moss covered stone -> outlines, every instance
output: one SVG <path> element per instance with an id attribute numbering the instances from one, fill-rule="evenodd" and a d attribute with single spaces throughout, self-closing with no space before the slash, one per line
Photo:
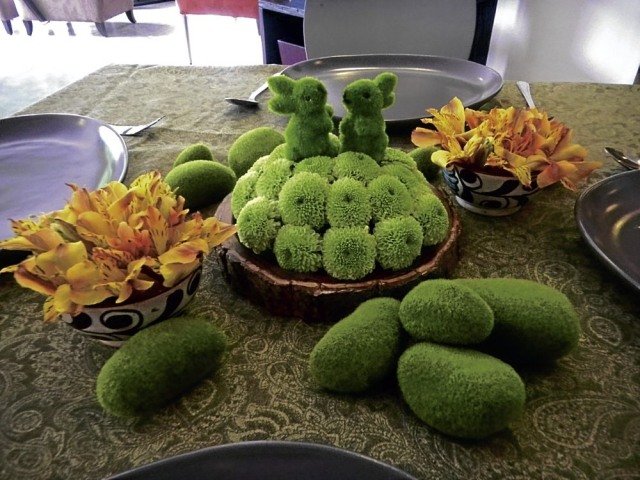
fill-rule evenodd
<path id="1" fill-rule="evenodd" d="M 234 188 L 231 200 L 231 208 L 234 218 L 237 218 L 242 209 L 251 199 L 255 197 L 255 186 L 259 176 L 258 172 L 250 171 L 238 179 Z"/>
<path id="2" fill-rule="evenodd" d="M 375 225 L 374 236 L 376 240 L 377 260 L 381 267 L 385 269 L 398 270 L 409 267 L 420 254 L 422 248 L 423 238 L 422 228 L 418 222 L 413 218 L 409 216 L 400 216 L 380 221 Z"/>
<path id="3" fill-rule="evenodd" d="M 198 143 L 189 146 L 182 150 L 174 162 L 173 165 L 174 168 L 185 163 L 195 160 L 209 160 L 213 161 L 215 159 L 209 147 L 202 143 Z"/>
<path id="4" fill-rule="evenodd" d="M 279 231 L 275 240 L 273 250 L 277 261 L 280 266 L 285 269 L 300 272 L 314 272 L 322 267 L 322 240 L 319 234 L 313 230 L 310 226 L 285 225 Z"/>
<path id="5" fill-rule="evenodd" d="M 452 280 L 437 279 L 424 281 L 412 289 L 403 299 L 400 310 L 400 316 L 403 327 L 414 339 L 454 345 L 467 345 L 480 343 L 488 337 L 494 325 L 494 314 L 489 306 L 474 290 Z"/>
<path id="6" fill-rule="evenodd" d="M 532 364 L 547 363 L 564 356 L 577 346 L 580 334 L 580 323 L 576 312 L 569 299 L 561 292 L 549 286 L 525 279 L 499 279 L 462 279 L 455 282 L 471 289 L 484 299 L 494 312 L 495 325 L 490 335 L 480 348 L 509 362 L 517 364 L 525 363 Z"/>
<path id="7" fill-rule="evenodd" d="M 283 134 L 270 127 L 259 127 L 246 132 L 236 139 L 230 148 L 228 154 L 228 161 L 229 165 L 235 172 L 237 176 L 241 176 L 261 157 L 270 154 L 278 145 L 283 144 L 285 140 Z"/>
<path id="8" fill-rule="evenodd" d="M 372 211 L 372 217 L 376 221 L 396 216 L 407 215 L 411 212 L 412 206 L 412 199 L 405 185 L 397 178 L 391 175 L 382 175 L 372 180 L 368 187 Z"/>
<path id="9" fill-rule="evenodd" d="M 398 318 L 399 301 L 391 298 L 377 298 L 363 303 L 352 313 L 331 327 L 314 348 L 310 356 L 310 372 L 317 383 L 327 389 L 339 392 L 361 392 L 371 387 L 388 375 L 394 369 L 401 338 L 401 331 Z"/>
<path id="10" fill-rule="evenodd" d="M 256 195 L 265 197 L 276 201 L 283 186 L 292 175 L 292 170 L 293 162 L 283 158 L 281 159 L 268 160 L 259 179 L 257 180 L 255 189 Z"/>
<path id="11" fill-rule="evenodd" d="M 417 195 L 414 200 L 414 206 L 412 214 L 421 225 L 423 233 L 423 246 L 429 246 L 435 245 L 445 240 L 449 233 L 450 225 L 450 221 L 448 213 L 442 201 L 434 194 Z"/>
<path id="12" fill-rule="evenodd" d="M 371 219 L 371 207 L 367 188 L 359 181 L 349 177 L 345 177 L 334 182 L 329 189 L 327 204 L 327 217 L 329 224 L 333 227 L 366 227 L 369 223 Z"/>
<path id="13" fill-rule="evenodd" d="M 376 177 L 380 174 L 380 167 L 373 158 L 363 153 L 357 152 L 344 152 L 336 157 L 333 173 L 334 177 L 338 179 L 346 177 L 353 178 L 366 184 Z"/>
<path id="14" fill-rule="evenodd" d="M 180 317 L 167 320 L 144 329 L 132 337 L 108 359 L 98 375 L 96 388 L 98 401 L 105 410 L 114 415 L 126 417 L 148 414 L 165 405 L 198 383 L 217 369 L 227 345 L 225 335 L 208 321 L 198 318 Z"/>
<path id="15" fill-rule="evenodd" d="M 398 362 L 398 382 L 404 399 L 415 414 L 428 425 L 446 434 L 461 438 L 480 439 L 503 429 L 522 415 L 526 398 L 524 384 L 516 372 L 508 365 L 493 357 L 476 351 L 426 343 L 421 343 L 411 347 L 403 353 Z"/>
<path id="16" fill-rule="evenodd" d="M 260 253 L 266 250 L 270 249 L 281 225 L 279 210 L 277 201 L 270 200 L 265 197 L 256 197 L 247 203 L 241 211 L 236 222 L 238 237 L 241 243 L 251 249 L 256 253 Z"/>
<path id="17" fill-rule="evenodd" d="M 372 272 L 375 267 L 376 249 L 375 238 L 369 233 L 367 228 L 348 227 L 344 228 L 331 228 L 326 231 L 323 242 L 323 264 L 326 271 L 335 278 L 346 280 L 353 280 L 361 278 Z"/>
<path id="18" fill-rule="evenodd" d="M 288 180 L 283 186 L 279 196 L 279 206 L 283 222 L 286 224 L 301 225 L 309 225 L 315 229 L 321 229 L 326 223 L 325 217 L 327 197 L 329 188 L 327 180 L 323 177 L 316 173 L 306 172 L 301 172 Z"/>
<path id="19" fill-rule="evenodd" d="M 197 209 L 221 200 L 225 196 L 233 190 L 236 180 L 236 175 L 230 168 L 217 162 L 208 160 L 193 160 L 173 168 L 165 177 L 166 183 L 184 197 L 186 206 L 191 209 Z"/>
<path id="20" fill-rule="evenodd" d="M 440 149 L 439 147 L 433 146 L 431 147 L 420 147 L 413 150 L 408 154 L 414 159 L 418 169 L 425 177 L 429 181 L 433 181 L 437 176 L 441 168 L 432 162 L 431 161 L 431 157 L 432 153 Z"/>

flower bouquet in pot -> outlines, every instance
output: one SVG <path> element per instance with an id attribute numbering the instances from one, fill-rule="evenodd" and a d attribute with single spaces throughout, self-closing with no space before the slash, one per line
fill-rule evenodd
<path id="1" fill-rule="evenodd" d="M 199 211 L 191 214 L 184 207 L 184 198 L 177 195 L 162 179 L 158 171 L 140 175 L 128 188 L 120 182 L 112 182 L 93 192 L 71 184 L 72 194 L 65 208 L 36 218 L 11 222 L 15 237 L 0 242 L 0 249 L 30 251 L 31 255 L 19 264 L 4 268 L 1 272 L 12 272 L 18 284 L 47 296 L 44 305 L 44 321 L 61 319 L 87 334 L 113 346 L 117 346 L 142 328 L 179 312 L 192 298 L 198 286 L 203 258 L 211 249 L 235 233 L 235 227 L 211 218 L 203 219 Z"/>
<path id="2" fill-rule="evenodd" d="M 412 133 L 412 142 L 419 147 L 440 147 L 431 155 L 431 162 L 443 168 L 444 179 L 456 195 L 456 200 L 461 206 L 477 213 L 496 216 L 508 215 L 517 211 L 527 202 L 530 195 L 559 181 L 566 188 L 576 191 L 579 182 L 587 178 L 591 172 L 601 166 L 600 162 L 586 161 L 587 150 L 572 141 L 572 133 L 570 129 L 555 119 L 549 118 L 545 112 L 537 109 L 495 108 L 487 112 L 465 109 L 458 98 L 454 98 L 441 109 L 427 109 L 434 117 L 421 120 L 435 129 L 418 127 Z"/>

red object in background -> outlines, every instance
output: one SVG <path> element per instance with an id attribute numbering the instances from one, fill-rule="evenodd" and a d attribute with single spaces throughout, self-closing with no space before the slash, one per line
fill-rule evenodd
<path id="1" fill-rule="evenodd" d="M 192 59 L 190 42 L 188 26 L 187 15 L 194 14 L 203 15 L 215 15 L 258 19 L 258 0 L 176 0 L 180 12 L 184 18 L 184 22 L 188 53 L 189 57 L 189 63 L 192 64 Z"/>

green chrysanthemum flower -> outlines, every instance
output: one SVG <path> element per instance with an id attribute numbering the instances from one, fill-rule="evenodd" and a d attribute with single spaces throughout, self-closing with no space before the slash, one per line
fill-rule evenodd
<path id="1" fill-rule="evenodd" d="M 383 159 L 382 164 L 383 165 L 391 163 L 401 163 L 412 169 L 416 169 L 416 163 L 410 155 L 403 151 L 399 149 L 389 147 L 385 150 L 385 154 Z"/>
<path id="2" fill-rule="evenodd" d="M 399 270 L 410 266 L 419 255 L 422 247 L 423 239 L 422 227 L 417 220 L 410 216 L 401 216 L 380 221 L 375 227 L 374 236 L 376 240 L 377 260 L 381 267 L 385 269 Z"/>
<path id="3" fill-rule="evenodd" d="M 249 168 L 248 172 L 256 172 L 260 174 L 264 171 L 264 169 L 268 163 L 270 157 L 269 155 L 265 155 L 256 160 L 253 165 Z"/>
<path id="4" fill-rule="evenodd" d="M 306 172 L 301 172 L 288 180 L 281 189 L 279 200 L 279 206 L 284 224 L 305 225 L 309 225 L 313 228 L 318 229 L 322 228 L 325 224 L 325 213 L 327 197 L 329 188 L 327 180 L 323 177 L 316 173 Z"/>
<path id="5" fill-rule="evenodd" d="M 383 174 L 387 174 L 398 178 L 410 192 L 414 193 L 423 192 L 428 189 L 426 180 L 422 174 L 416 169 L 412 169 L 405 164 L 395 162 L 393 163 L 388 163 L 381 168 Z"/>
<path id="6" fill-rule="evenodd" d="M 327 217 L 329 224 L 333 227 L 338 227 L 367 226 L 371 218 L 371 207 L 367 188 L 359 181 L 348 177 L 337 180 L 330 186 L 327 204 Z"/>
<path id="7" fill-rule="evenodd" d="M 241 210 L 255 195 L 255 185 L 260 175 L 256 172 L 249 171 L 241 177 L 237 181 L 232 194 L 231 204 L 231 208 L 234 218 L 238 218 Z"/>
<path id="8" fill-rule="evenodd" d="M 330 181 L 334 179 L 332 172 L 335 164 L 335 159 L 327 156 L 317 156 L 305 159 L 295 164 L 294 170 L 294 174 L 302 172 L 309 172 L 318 174 Z"/>
<path id="9" fill-rule="evenodd" d="M 274 148 L 272 152 L 268 155 L 268 158 L 272 160 L 283 158 L 287 159 L 286 158 L 286 143 L 282 143 Z"/>
<path id="10" fill-rule="evenodd" d="M 372 209 L 372 213 L 373 219 L 377 221 L 383 219 L 390 218 L 395 216 L 406 215 L 410 213 L 412 206 L 412 199 L 405 185 L 397 178 L 390 175 L 381 175 L 373 180 L 368 187 Z"/>
<path id="11" fill-rule="evenodd" d="M 365 228 L 349 227 L 347 228 L 330 228 L 325 234 L 323 242 L 323 263 L 326 271 L 335 278 L 347 280 L 354 280 L 362 278 L 373 271 L 375 267 L 376 247 L 375 239 Z"/>
<path id="12" fill-rule="evenodd" d="M 293 164 L 291 161 L 284 159 L 277 159 L 268 162 L 268 168 L 265 167 L 262 174 L 256 183 L 255 191 L 258 196 L 263 196 L 272 200 L 277 200 L 279 194 L 283 186 L 290 177 L 292 173 L 291 168 Z"/>
<path id="13" fill-rule="evenodd" d="M 374 159 L 364 153 L 358 152 L 344 152 L 336 157 L 333 172 L 335 178 L 351 177 L 366 184 L 376 177 L 380 174 L 380 167 Z"/>
<path id="14" fill-rule="evenodd" d="M 268 249 L 270 249 L 281 225 L 277 202 L 263 197 L 258 197 L 249 201 L 240 212 L 236 224 L 238 231 L 238 237 L 241 243 L 251 249 L 256 253 L 260 253 Z"/>
<path id="15" fill-rule="evenodd" d="M 316 272 L 322 265 L 322 243 L 320 235 L 307 225 L 302 226 L 294 225 L 285 225 L 279 231 L 274 244 L 274 253 L 279 264 L 282 268 L 299 272 Z"/>
<path id="16" fill-rule="evenodd" d="M 440 243 L 447 237 L 450 226 L 449 216 L 445 207 L 439 198 L 434 194 L 418 196 L 414 204 L 413 217 L 420 223 L 423 233 L 423 246 L 430 246 Z"/>

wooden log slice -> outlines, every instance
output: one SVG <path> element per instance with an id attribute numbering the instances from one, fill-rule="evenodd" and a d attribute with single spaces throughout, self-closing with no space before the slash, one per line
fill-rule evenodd
<path id="1" fill-rule="evenodd" d="M 448 277 L 459 260 L 458 241 L 461 229 L 460 221 L 448 198 L 439 190 L 434 188 L 435 192 L 445 205 L 450 219 L 450 229 L 447 238 L 441 243 L 433 247 L 423 248 L 422 254 L 409 268 L 398 271 L 383 270 L 379 268 L 362 279 L 355 281 L 346 281 L 335 279 L 324 272 L 305 274 L 281 269 L 272 253 L 258 255 L 242 245 L 235 235 L 216 248 L 216 256 L 225 278 L 238 292 L 274 315 L 301 318 L 305 320 L 334 322 L 352 312 L 359 304 L 368 299 L 383 296 L 401 298 L 412 288 L 426 278 Z M 230 193 L 221 203 L 214 215 L 225 223 L 233 223 Z"/>

